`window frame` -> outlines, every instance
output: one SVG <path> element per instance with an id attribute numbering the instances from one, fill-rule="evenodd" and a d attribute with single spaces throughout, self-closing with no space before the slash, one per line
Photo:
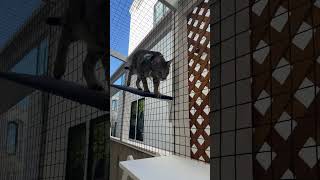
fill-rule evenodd
<path id="1" fill-rule="evenodd" d="M 153 25 L 156 25 L 165 15 L 166 17 L 166 15 L 169 10 L 169 9 L 166 5 L 159 1 L 157 1 L 154 6 L 153 11 Z M 160 3 L 160 8 L 159 8 L 161 11 L 161 13 L 159 17 L 157 17 L 157 7 Z"/>
<path id="2" fill-rule="evenodd" d="M 6 145 L 6 151 L 8 155 L 15 155 L 17 153 L 18 145 L 18 140 L 19 128 L 19 124 L 15 121 L 12 121 L 8 122 L 7 126 L 7 130 Z M 12 152 L 9 151 L 9 136 L 10 130 L 9 132 L 10 128 L 9 130 L 10 125 L 14 125 L 15 129 L 15 134 L 14 147 L 14 151 Z"/>
<path id="3" fill-rule="evenodd" d="M 144 121 L 145 103 L 145 98 L 141 98 L 131 102 L 130 118 L 129 123 L 129 132 L 128 137 L 129 135 L 129 140 L 134 141 L 143 142 L 144 140 Z M 137 137 L 138 127 L 138 123 L 139 119 L 140 121 L 142 120 L 137 118 L 139 118 L 139 102 L 140 102 L 143 101 L 143 109 L 142 113 L 143 113 L 142 125 L 143 123 L 141 135 L 139 139 Z M 130 137 L 131 132 L 130 134 L 132 123 L 132 119 L 131 119 L 133 114 L 132 107 L 132 106 L 135 102 L 136 106 L 135 112 L 134 127 L 134 138 Z"/>

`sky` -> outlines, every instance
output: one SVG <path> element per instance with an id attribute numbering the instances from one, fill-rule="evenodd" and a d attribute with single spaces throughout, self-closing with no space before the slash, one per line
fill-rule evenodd
<path id="1" fill-rule="evenodd" d="M 129 35 L 130 29 L 130 16 L 129 9 L 131 5 L 132 1 L 133 0 L 110 0 L 110 48 L 115 50 L 126 56 L 128 56 Z M 122 63 L 123 62 L 116 59 L 117 58 L 110 57 L 110 77 Z M 121 82 L 119 81 L 118 81 L 114 84 L 118 84 Z"/>
<path id="2" fill-rule="evenodd" d="M 0 49 L 5 45 L 6 41 L 10 39 L 10 37 L 14 35 L 14 33 L 18 31 L 20 26 L 24 24 L 27 19 L 31 16 L 33 11 L 39 7 L 42 2 L 40 1 L 42 0 L 0 0 L 0 17 L 2 17 L 0 20 Z"/>

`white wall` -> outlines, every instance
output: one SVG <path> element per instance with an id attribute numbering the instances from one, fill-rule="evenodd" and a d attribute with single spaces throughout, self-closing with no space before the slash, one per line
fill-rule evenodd
<path id="1" fill-rule="evenodd" d="M 154 6 L 157 1 L 158 0 L 134 0 L 130 9 L 131 17 L 130 26 L 129 45 L 128 54 L 130 54 L 139 44 L 153 28 L 153 18 Z"/>

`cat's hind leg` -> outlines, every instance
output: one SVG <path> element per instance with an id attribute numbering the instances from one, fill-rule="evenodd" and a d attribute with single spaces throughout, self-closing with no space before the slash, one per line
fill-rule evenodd
<path id="1" fill-rule="evenodd" d="M 131 78 L 133 74 L 131 71 L 129 71 L 127 81 L 127 83 L 126 83 L 129 88 L 131 82 Z"/>
<path id="2" fill-rule="evenodd" d="M 66 31 L 68 30 L 63 29 L 58 43 L 57 52 L 56 58 L 54 64 L 54 70 L 53 74 L 56 79 L 61 79 L 61 78 L 64 74 L 66 70 L 67 55 L 69 46 L 72 41 L 70 37 L 70 34 Z"/>
<path id="3" fill-rule="evenodd" d="M 149 87 L 148 89 L 147 79 L 145 77 L 141 77 L 142 83 L 143 83 L 144 91 L 146 92 L 150 92 Z"/>
<path id="4" fill-rule="evenodd" d="M 136 82 L 136 85 L 137 89 L 142 90 L 141 86 L 140 85 L 141 79 L 138 75 Z"/>
<path id="5" fill-rule="evenodd" d="M 95 70 L 96 64 L 99 59 L 96 54 L 97 53 L 88 51 L 86 58 L 83 64 L 83 74 L 89 88 L 92 89 L 101 91 L 105 89 L 104 88 L 102 84 L 98 81 L 95 74 Z"/>
<path id="6" fill-rule="evenodd" d="M 154 78 L 153 82 L 154 86 L 154 93 L 158 98 L 160 95 L 159 89 L 160 81 L 159 80 L 155 80 Z"/>
<path id="7" fill-rule="evenodd" d="M 110 76 L 109 77 L 110 71 L 110 63 L 107 62 L 107 59 L 105 55 L 103 53 L 101 57 L 101 62 L 103 66 L 104 69 L 105 79 L 107 81 L 107 85 L 106 90 L 108 94 L 109 92 Z"/>

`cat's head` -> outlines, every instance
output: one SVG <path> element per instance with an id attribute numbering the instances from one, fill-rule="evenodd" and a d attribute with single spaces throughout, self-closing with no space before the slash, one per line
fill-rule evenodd
<path id="1" fill-rule="evenodd" d="M 166 80 L 166 79 L 169 74 L 170 67 L 171 61 L 165 61 L 164 57 L 162 56 L 164 55 L 158 55 L 154 57 L 152 61 L 153 70 L 157 77 L 161 80 Z"/>

